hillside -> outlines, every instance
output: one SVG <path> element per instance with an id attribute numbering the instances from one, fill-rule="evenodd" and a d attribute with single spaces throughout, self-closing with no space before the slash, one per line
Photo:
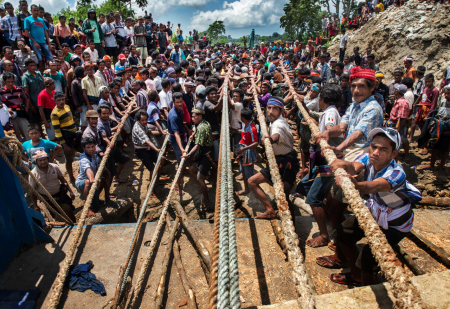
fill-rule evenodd
<path id="1" fill-rule="evenodd" d="M 373 18 L 364 26 L 353 32 L 348 32 L 349 39 L 346 54 L 351 55 L 354 46 L 359 46 L 361 54 L 365 54 L 366 47 L 371 46 L 376 57 L 376 62 L 387 78 L 391 78 L 396 67 L 403 67 L 403 57 L 412 56 L 415 60 L 412 66 L 424 65 L 427 69 L 427 73 L 433 73 L 436 78 L 436 83 L 441 80 L 445 70 L 450 64 L 450 15 L 450 6 L 446 5 L 433 6 L 432 4 L 420 3 L 416 0 L 410 0 L 407 4 L 399 8 L 392 7 Z M 340 37 L 335 37 L 328 51 L 333 55 L 339 55 L 339 43 Z"/>

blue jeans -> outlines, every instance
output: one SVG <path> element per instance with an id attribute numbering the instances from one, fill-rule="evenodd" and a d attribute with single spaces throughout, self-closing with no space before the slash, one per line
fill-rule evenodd
<path id="1" fill-rule="evenodd" d="M 239 169 L 245 176 L 248 179 L 254 175 L 254 164 L 243 166 L 240 162 L 239 167 Z"/>
<path id="2" fill-rule="evenodd" d="M 90 209 L 95 212 L 98 211 L 100 205 L 99 204 L 99 192 L 98 188 L 97 188 L 94 194 L 93 199 L 91 204 Z M 79 193 L 83 194 L 84 192 L 85 184 L 85 180 L 80 180 L 79 182 L 77 178 L 75 185 Z M 85 199 L 88 197 L 84 197 L 83 195 L 83 199 Z"/>
<path id="3" fill-rule="evenodd" d="M 37 49 L 32 41 L 31 43 L 30 41 L 32 49 L 36 54 L 37 57 L 40 63 L 41 62 L 43 61 L 42 55 L 42 51 L 43 52 L 47 61 L 52 60 L 53 60 L 53 56 L 49 50 L 48 45 L 45 43 L 39 43 L 40 49 Z"/>
<path id="4" fill-rule="evenodd" d="M 325 196 L 328 190 L 333 183 L 334 177 L 317 177 L 314 179 L 309 180 L 307 174 L 298 184 L 295 191 L 300 194 L 307 197 L 306 198 L 305 202 L 311 206 L 319 207 L 322 206 Z"/>
<path id="5" fill-rule="evenodd" d="M 176 156 L 177 162 L 179 164 L 181 160 L 182 152 L 182 150 L 180 149 L 175 137 L 175 136 L 170 135 L 169 140 L 171 144 L 173 149 Z M 183 137 L 182 140 L 182 146 L 185 147 L 186 147 L 186 143 L 183 141 Z M 184 165 L 186 167 L 188 166 L 188 162 L 189 161 L 185 160 Z"/>

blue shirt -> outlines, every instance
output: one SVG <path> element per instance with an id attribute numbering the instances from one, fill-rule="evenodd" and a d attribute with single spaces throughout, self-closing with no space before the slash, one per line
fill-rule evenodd
<path id="1" fill-rule="evenodd" d="M 24 28 L 29 30 L 31 35 L 37 43 L 42 44 L 44 44 L 48 42 L 46 42 L 45 31 L 48 30 L 48 29 L 43 19 L 39 17 L 35 19 L 31 16 L 25 18 L 24 23 Z"/>
<path id="2" fill-rule="evenodd" d="M 406 175 L 401 164 L 396 163 L 394 159 L 384 168 L 375 174 L 373 165 L 370 164 L 369 159 L 369 154 L 366 153 L 359 156 L 354 162 L 358 162 L 364 164 L 364 181 L 372 181 L 378 178 L 384 178 L 391 184 L 392 188 L 389 192 L 384 192 L 370 193 L 369 196 L 380 204 L 387 206 L 392 209 L 394 209 L 416 203 L 422 199 L 420 191 L 406 180 Z"/>
<path id="3" fill-rule="evenodd" d="M 46 139 L 41 139 L 37 145 L 32 145 L 31 140 L 29 140 L 23 143 L 23 153 L 26 153 L 29 159 L 32 159 L 32 157 L 35 153 L 35 152 L 44 150 L 48 155 L 50 157 L 51 155 L 50 150 L 54 150 L 57 145 L 57 143 L 51 141 Z"/>
<path id="4" fill-rule="evenodd" d="M 172 61 L 173 61 L 175 65 L 179 65 L 181 60 L 181 56 L 182 57 L 180 52 L 177 53 L 175 50 L 174 53 L 173 51 L 170 57 Z"/>
<path id="5" fill-rule="evenodd" d="M 324 82 L 325 84 L 326 80 L 326 71 L 330 69 L 329 64 L 328 66 L 328 62 L 327 64 L 326 61 L 322 67 L 322 82 Z"/>
<path id="6" fill-rule="evenodd" d="M 177 111 L 176 108 L 172 108 L 169 113 L 167 119 L 168 132 L 169 132 L 172 136 L 176 130 L 180 133 L 178 134 L 184 134 L 185 132 L 183 125 L 183 110 Z"/>
<path id="7" fill-rule="evenodd" d="M 372 96 L 367 99 L 359 104 L 355 102 L 348 108 L 344 116 L 342 117 L 341 122 L 347 125 L 345 136 L 347 138 L 352 135 L 353 132 L 358 130 L 363 132 L 363 135 L 359 141 L 355 142 L 352 146 L 357 147 L 365 147 L 369 146 L 370 142 L 368 138 L 369 132 L 373 129 L 379 127 L 383 127 L 383 113 L 380 105 Z"/>
<path id="8" fill-rule="evenodd" d="M 156 123 L 156 121 L 160 119 L 160 115 L 161 113 L 156 103 L 152 101 L 151 101 L 147 109 L 148 119 L 148 123 L 152 123 L 152 124 Z"/>
<path id="9" fill-rule="evenodd" d="M 79 168 L 79 173 L 76 180 L 76 185 L 82 181 L 88 179 L 87 175 L 86 173 L 88 169 L 91 169 L 95 176 L 96 173 L 101 162 L 101 158 L 97 153 L 92 157 L 85 153 L 84 151 L 80 157 L 79 165 L 80 169 Z"/>

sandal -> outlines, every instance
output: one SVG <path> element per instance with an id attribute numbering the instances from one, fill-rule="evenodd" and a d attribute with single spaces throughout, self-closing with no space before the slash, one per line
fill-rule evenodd
<path id="1" fill-rule="evenodd" d="M 350 273 L 335 273 L 330 275 L 330 280 L 338 284 L 356 286 L 362 286 L 362 284 L 361 283 L 351 279 Z"/>
<path id="2" fill-rule="evenodd" d="M 329 256 L 320 256 L 316 258 L 316 263 L 320 266 L 326 268 L 335 269 L 339 269 L 348 267 L 348 264 L 340 261 L 336 258 L 334 261 L 329 257 L 333 257 L 336 255 L 333 255 Z"/>
<path id="3" fill-rule="evenodd" d="M 337 248 L 336 250 L 336 244 L 333 242 L 335 241 L 331 242 L 328 244 L 328 247 L 331 251 L 336 252 Z"/>

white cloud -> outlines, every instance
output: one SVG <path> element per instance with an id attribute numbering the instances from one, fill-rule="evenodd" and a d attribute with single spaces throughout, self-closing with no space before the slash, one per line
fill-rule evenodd
<path id="1" fill-rule="evenodd" d="M 148 13 L 152 13 L 154 17 L 165 14 L 172 9 L 176 7 L 184 7 L 195 8 L 199 9 L 207 4 L 211 0 L 165 0 L 163 1 L 149 1 L 148 5 L 145 9 Z"/>
<path id="2" fill-rule="evenodd" d="M 229 3 L 225 1 L 221 9 L 210 11 L 197 11 L 191 19 L 191 27 L 197 29 L 205 29 L 212 23 L 217 20 L 220 20 L 224 22 L 226 28 L 230 29 L 238 28 L 264 26 L 271 25 L 279 23 L 280 17 L 284 15 L 283 8 L 284 4 L 288 2 L 287 0 L 241 0 Z"/>

